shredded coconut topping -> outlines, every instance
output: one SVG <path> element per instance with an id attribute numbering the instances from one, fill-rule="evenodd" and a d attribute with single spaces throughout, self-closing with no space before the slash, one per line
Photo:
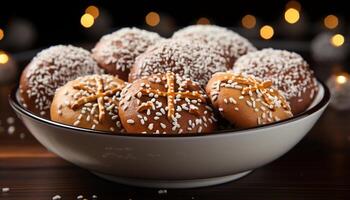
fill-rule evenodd
<path id="1" fill-rule="evenodd" d="M 256 51 L 256 48 L 246 39 L 240 35 L 233 31 L 226 28 L 213 25 L 193 25 L 182 29 L 174 33 L 173 38 L 190 38 L 188 39 L 203 41 L 214 48 L 220 50 L 221 54 L 225 55 L 228 63 L 233 64 L 231 60 L 232 58 L 235 60 L 241 56 L 247 54 L 245 53 Z M 233 66 L 229 66 L 230 68 Z"/>
<path id="2" fill-rule="evenodd" d="M 214 73 L 226 70 L 224 57 L 219 54 L 216 50 L 208 45 L 196 43 L 192 43 L 187 40 L 165 40 L 149 48 L 146 53 L 136 58 L 135 67 L 135 71 L 131 76 L 134 80 L 138 78 L 154 74 L 165 73 L 170 71 L 191 79 L 200 83 L 200 85 L 204 86 Z"/>
<path id="3" fill-rule="evenodd" d="M 263 80 L 272 80 L 274 86 L 278 88 L 286 99 L 288 100 L 295 97 L 301 97 L 301 93 L 306 92 L 306 89 L 309 89 L 317 91 L 317 82 L 314 77 L 313 72 L 309 67 L 308 63 L 298 54 L 293 52 L 289 52 L 285 50 L 277 50 L 269 48 L 270 49 L 264 49 L 260 51 L 249 53 L 247 55 L 243 56 L 237 60 L 233 69 L 235 73 L 236 72 L 241 73 L 245 75 L 253 75 Z"/>
<path id="4" fill-rule="evenodd" d="M 97 65 L 97 64 L 92 58 L 88 51 L 78 47 L 62 45 L 57 45 L 44 50 L 37 54 L 30 63 L 27 70 L 26 77 L 28 85 L 25 92 L 29 98 L 35 98 L 35 101 L 37 109 L 42 110 L 41 115 L 45 115 L 46 110 L 50 109 L 51 102 L 56 89 L 69 81 L 81 76 L 91 74 L 99 74 L 102 72 Z"/>
<path id="5" fill-rule="evenodd" d="M 96 47 L 92 51 L 93 55 L 97 60 L 101 60 L 106 64 L 115 64 L 116 69 L 119 70 L 124 71 L 132 66 L 137 56 L 146 51 L 148 47 L 163 39 L 156 33 L 150 32 L 133 27 L 134 28 L 123 28 L 110 34 L 103 36 Z M 98 57 L 102 57 L 104 59 L 98 59 Z"/>

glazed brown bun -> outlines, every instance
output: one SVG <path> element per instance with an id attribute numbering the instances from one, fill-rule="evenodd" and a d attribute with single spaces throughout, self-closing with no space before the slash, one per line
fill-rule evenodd
<path id="1" fill-rule="evenodd" d="M 199 42 L 204 43 L 209 45 L 213 48 L 217 49 L 220 53 L 226 60 L 226 65 L 227 69 L 232 69 L 234 62 L 241 56 L 247 54 L 245 53 L 256 51 L 256 48 L 246 39 L 240 35 L 233 31 L 226 28 L 213 25 L 192 25 L 179 30 L 173 34 L 173 38 L 178 38 L 176 39 L 182 38 L 189 39 L 194 42 Z"/>
<path id="2" fill-rule="evenodd" d="M 260 51 L 249 53 L 239 58 L 236 62 L 233 71 L 247 75 L 253 75 L 262 80 L 271 80 L 275 88 L 279 89 L 281 93 L 287 100 L 290 104 L 292 111 L 294 115 L 298 114 L 306 110 L 310 106 L 318 92 L 318 84 L 313 72 L 310 68 L 308 64 L 300 55 L 293 52 L 289 52 L 284 50 L 264 49 Z"/>
<path id="3" fill-rule="evenodd" d="M 37 54 L 27 66 L 21 75 L 19 88 L 20 90 L 20 100 L 23 106 L 30 111 L 45 118 L 49 118 L 50 114 L 49 112 L 52 99 L 56 89 L 69 81 L 81 76 L 91 74 L 100 73 L 102 72 L 87 50 L 69 45 L 68 46 L 62 45 L 57 45 L 44 50 Z"/>
<path id="4" fill-rule="evenodd" d="M 219 111 L 224 118 L 239 128 L 246 128 L 253 127 L 278 121 L 289 118 L 293 116 L 288 103 L 280 93 L 272 87 L 272 81 L 267 81 L 263 82 L 259 81 L 252 76 L 243 76 L 229 72 L 215 73 L 206 87 L 206 91 L 214 107 L 219 110 Z"/>
<path id="5" fill-rule="evenodd" d="M 220 71 L 226 71 L 225 60 L 215 49 L 205 44 L 195 43 L 188 40 L 175 40 L 171 39 L 162 41 L 151 47 L 143 54 L 137 57 L 135 63 L 132 68 L 129 77 L 129 81 L 131 82 L 145 76 L 149 76 L 155 74 L 160 74 L 168 72 L 173 72 L 179 75 L 197 82 L 204 87 L 213 74 Z"/>
<path id="6" fill-rule="evenodd" d="M 51 120 L 65 124 L 72 125 L 78 127 L 93 129 L 104 131 L 109 131 L 115 133 L 122 132 L 122 127 L 119 119 L 118 108 L 120 93 L 125 85 L 124 81 L 112 75 L 90 75 L 81 77 L 69 82 L 65 85 L 61 87 L 56 91 L 51 107 Z"/>
<path id="7" fill-rule="evenodd" d="M 123 90 L 119 108 L 119 113 L 122 124 L 128 133 L 151 134 L 162 134 L 209 133 L 216 129 L 216 120 L 212 109 L 208 104 L 208 100 L 205 93 L 197 83 L 173 73 L 168 71 L 168 73 L 159 75 L 154 75 L 137 80 L 128 86 Z"/>
<path id="8" fill-rule="evenodd" d="M 149 46 L 153 45 L 162 40 L 162 38 L 156 33 L 150 32 L 136 28 L 123 28 L 119 30 L 107 35 L 103 36 L 100 40 L 92 50 L 92 55 L 99 65 L 101 67 L 106 70 L 107 73 L 114 75 L 118 75 L 118 77 L 126 81 L 127 81 L 129 72 L 131 67 L 134 63 L 136 57 L 142 53 L 146 51 Z"/>

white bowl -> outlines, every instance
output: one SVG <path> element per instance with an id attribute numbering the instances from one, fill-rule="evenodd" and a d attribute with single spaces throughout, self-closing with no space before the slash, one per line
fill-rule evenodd
<path id="1" fill-rule="evenodd" d="M 16 89 L 13 90 L 9 100 L 13 108 L 32 134 L 48 149 L 64 159 L 90 171 L 99 176 L 120 183 L 137 186 L 165 188 L 187 188 L 213 185 L 235 180 L 247 174 L 251 171 L 268 163 L 283 155 L 299 142 L 313 126 L 328 105 L 330 97 L 329 91 L 324 84 L 319 83 L 320 90 L 315 100 L 307 111 L 292 118 L 271 124 L 247 129 L 222 131 L 207 135 L 193 135 L 189 136 L 179 135 L 173 136 L 165 135 L 111 135 L 104 132 L 85 129 L 66 125 L 47 120 L 33 114 L 22 107 L 18 102 Z"/>

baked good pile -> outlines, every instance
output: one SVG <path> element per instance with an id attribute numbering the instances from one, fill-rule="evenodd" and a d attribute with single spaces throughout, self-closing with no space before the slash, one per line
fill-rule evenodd
<path id="1" fill-rule="evenodd" d="M 258 50 L 245 38 L 227 28 L 211 25 L 194 25 L 181 29 L 174 33 L 172 38 L 163 38 L 156 33 L 134 28 L 123 28 L 102 37 L 91 51 L 69 45 L 57 45 L 41 51 L 35 56 L 22 73 L 20 81 L 19 98 L 24 107 L 35 114 L 47 119 L 72 126 L 103 131 L 114 134 L 211 134 L 220 129 L 222 123 L 229 123 L 234 128 L 249 128 L 284 120 L 303 112 L 310 106 L 318 92 L 318 84 L 314 75 L 308 64 L 299 54 L 285 50 L 267 49 Z"/>

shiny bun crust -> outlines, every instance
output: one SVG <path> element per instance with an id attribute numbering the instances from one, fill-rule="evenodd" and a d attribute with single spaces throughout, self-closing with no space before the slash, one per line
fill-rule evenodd
<path id="1" fill-rule="evenodd" d="M 313 72 L 305 60 L 298 54 L 284 50 L 264 49 L 260 51 L 249 53 L 239 58 L 236 62 L 233 71 L 247 75 L 253 75 L 262 80 L 271 80 L 275 88 L 279 89 L 282 94 L 290 104 L 293 114 L 297 114 L 303 112 L 310 106 L 318 92 L 318 84 Z"/>
<path id="2" fill-rule="evenodd" d="M 87 50 L 69 45 L 56 45 L 58 46 L 53 46 L 38 53 L 27 66 L 22 73 L 20 80 L 20 100 L 23 106 L 30 111 L 45 118 L 49 118 L 50 114 L 49 113 L 51 102 L 56 89 L 69 81 L 81 76 L 92 74 L 98 74 L 102 72 Z"/>
<path id="3" fill-rule="evenodd" d="M 162 38 L 156 33 L 150 32 L 136 28 L 123 28 L 119 30 L 107 35 L 103 36 L 100 40 L 92 50 L 92 55 L 94 59 L 98 62 L 99 66 L 106 70 L 109 74 L 116 75 L 123 80 L 127 81 L 129 72 L 131 67 L 134 63 L 136 57 L 146 51 L 149 46 L 153 45 L 162 40 Z"/>
<path id="4" fill-rule="evenodd" d="M 209 45 L 219 51 L 222 56 L 226 59 L 226 65 L 227 69 L 232 69 L 234 62 L 241 56 L 247 54 L 245 53 L 256 51 L 256 48 L 246 39 L 240 35 L 233 31 L 226 28 L 213 25 L 192 25 L 179 30 L 173 34 L 173 38 L 177 38 L 188 39 L 194 42 L 201 42 Z"/>
<path id="5" fill-rule="evenodd" d="M 243 76 L 229 72 L 222 73 L 215 73 L 206 87 L 206 91 L 214 107 L 219 110 L 219 111 L 224 118 L 239 128 L 246 128 L 253 127 L 278 121 L 289 118 L 293 116 L 288 103 L 280 93 L 272 87 L 272 81 L 266 81 L 262 82 L 257 80 L 251 76 Z"/>
<path id="6" fill-rule="evenodd" d="M 57 90 L 51 106 L 51 120 L 54 121 L 73 126 L 111 132 L 112 133 L 118 133 L 122 132 L 122 127 L 119 119 L 118 110 L 119 100 L 121 91 L 125 85 L 123 81 L 111 75 L 90 75 L 77 78 L 77 79 L 69 82 Z"/>
<path id="7" fill-rule="evenodd" d="M 165 40 L 151 47 L 143 54 L 137 57 L 135 63 L 132 68 L 129 77 L 130 82 L 134 81 L 141 77 L 165 73 L 170 71 L 200 83 L 201 86 L 205 86 L 208 81 L 214 73 L 226 70 L 225 59 L 213 48 L 208 45 L 190 42 L 189 40 Z"/>
<path id="8" fill-rule="evenodd" d="M 172 134 L 201 133 L 209 133 L 215 130 L 217 121 L 214 115 L 212 108 L 209 106 L 207 97 L 205 93 L 197 83 L 174 73 L 170 72 L 164 74 L 154 75 L 137 80 L 129 85 L 123 90 L 119 108 L 119 113 L 122 124 L 128 133 L 151 134 Z"/>

